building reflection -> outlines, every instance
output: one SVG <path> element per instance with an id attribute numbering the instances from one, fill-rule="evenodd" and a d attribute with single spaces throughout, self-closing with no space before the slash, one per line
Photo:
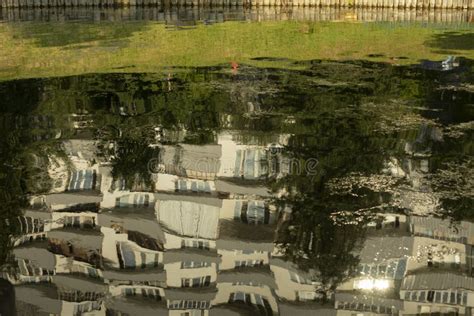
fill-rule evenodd
<path id="1" fill-rule="evenodd" d="M 49 163 L 36 159 L 34 164 L 52 180 L 47 193 L 34 192 L 28 196 L 29 204 L 15 220 L 7 222 L 19 232 L 12 237 L 12 264 L 1 267 L 2 278 L 14 285 L 14 299 L 18 314 L 59 315 L 324 315 L 356 316 L 377 315 L 473 315 L 474 305 L 473 251 L 474 223 L 466 221 L 455 222 L 432 214 L 439 201 L 428 181 L 432 144 L 440 141 L 441 133 L 438 127 L 422 125 L 409 137 L 381 139 L 402 148 L 400 155 L 381 153 L 366 155 L 352 152 L 366 146 L 382 147 L 365 131 L 375 127 L 361 117 L 340 124 L 351 126 L 360 121 L 361 132 L 351 127 L 348 132 L 333 129 L 326 131 L 325 122 L 343 120 L 323 113 L 320 120 L 308 117 L 305 128 L 299 126 L 304 120 L 283 114 L 284 118 L 263 120 L 267 104 L 259 99 L 259 89 L 249 92 L 247 86 L 263 80 L 245 79 L 246 72 L 239 70 L 240 82 L 231 86 L 238 105 L 245 107 L 243 116 L 220 113 L 214 117 L 222 129 L 212 128 L 213 119 L 200 126 L 207 138 L 200 140 L 191 124 L 170 128 L 147 119 L 153 116 L 146 108 L 154 94 L 143 94 L 138 111 L 133 96 L 104 90 L 104 99 L 96 97 L 96 79 L 86 87 L 76 86 L 100 100 L 89 105 L 99 112 L 105 100 L 121 99 L 111 106 L 116 115 L 102 117 L 81 111 L 67 116 L 67 127 L 52 133 L 50 119 L 39 116 L 36 137 L 61 142 L 61 154 L 49 154 Z M 319 158 L 329 171 L 340 168 L 335 157 L 345 158 L 342 162 L 365 163 L 379 154 L 385 168 L 376 171 L 388 177 L 406 182 L 394 189 L 389 198 L 379 194 L 374 196 L 383 203 L 396 202 L 395 206 L 357 217 L 344 211 L 302 216 L 302 222 L 294 221 L 299 210 L 285 204 L 288 190 L 272 187 L 272 180 L 285 181 L 303 170 L 290 159 L 288 148 L 312 146 L 320 140 L 328 149 L 333 141 L 341 151 Z M 295 251 L 298 258 L 318 259 L 315 244 L 319 242 L 320 254 L 340 242 L 339 236 L 347 232 L 348 247 L 328 254 L 328 265 L 342 275 L 329 293 L 323 293 L 325 274 L 309 262 L 309 268 L 287 258 L 281 246 L 280 232 L 289 232 L 298 236 L 286 245 Z M 339 108 L 343 102 L 339 98 L 348 88 L 346 84 L 328 89 L 324 80 L 324 92 L 313 96 L 317 102 L 310 106 Z M 122 141 L 128 125 L 142 125 L 147 133 L 144 142 Z M 180 100 L 187 100 L 186 96 L 165 98 L 164 104 L 178 99 L 175 116 L 182 115 Z M 72 97 L 59 100 L 79 106 L 80 101 Z M 168 89 L 168 82 L 154 81 L 159 89 Z M 182 83 L 178 77 L 172 87 L 178 91 Z M 92 133 L 92 122 L 99 119 L 96 132 Z M 248 123 L 237 122 L 241 116 L 250 118 Z M 76 79 L 64 79 L 65 85 L 74 84 Z M 328 232 L 328 238 L 320 241 L 321 232 Z M 195 99 L 189 98 L 189 109 L 194 108 Z M 359 95 L 354 92 L 351 102 L 358 102 Z M 179 120 L 186 121 L 195 118 L 183 115 Z M 259 127 L 248 133 L 246 125 Z M 345 79 L 347 70 L 341 67 L 340 73 Z M 312 202 L 320 197 L 314 194 L 307 201 Z M 275 98 L 291 94 L 289 89 Z M 355 260 L 346 265 L 345 256 Z M 311 137 L 317 131 L 324 137 Z M 299 184 L 310 185 L 305 178 Z M 344 207 L 354 204 L 354 197 Z M 136 88 L 143 83 L 137 78 Z M 138 115 L 143 121 L 133 121 Z M 345 232 L 344 225 L 352 227 Z"/>
<path id="2" fill-rule="evenodd" d="M 319 278 L 284 258 L 275 243 L 275 230 L 286 221 L 291 210 L 278 206 L 259 180 L 263 177 L 284 177 L 285 168 L 271 169 L 269 158 L 276 159 L 271 147 L 286 145 L 282 142 L 260 145 L 240 143 L 230 133 L 223 133 L 215 145 L 199 146 L 195 145 L 164 146 L 160 152 L 161 172 L 154 174 L 151 188 L 125 186 L 122 179 L 113 179 L 111 167 L 85 152 L 91 152 L 91 143 L 68 141 L 68 152 L 76 168 L 72 171 L 59 165 L 52 174 L 58 178 L 50 193 L 30 197 L 31 206 L 17 219 L 21 233 L 14 241 L 13 253 L 16 265 L 3 271 L 4 278 L 15 285 L 17 311 L 25 313 L 76 315 L 144 315 L 160 313 L 172 315 L 230 315 L 234 314 L 359 315 L 472 315 L 474 305 L 473 250 L 474 224 L 465 221 L 455 226 L 449 221 L 420 214 L 378 214 L 375 220 L 366 223 L 367 236 L 358 252 L 359 263 L 356 273 L 338 286 L 329 303 L 320 304 Z M 209 164 L 185 165 L 182 161 L 205 161 Z M 285 164 L 284 156 L 277 156 L 280 166 Z"/>

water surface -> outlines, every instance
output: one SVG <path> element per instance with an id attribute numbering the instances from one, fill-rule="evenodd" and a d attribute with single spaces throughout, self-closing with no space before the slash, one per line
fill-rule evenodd
<path id="1" fill-rule="evenodd" d="M 403 38 L 416 31 L 413 41 L 424 45 L 411 48 L 388 46 L 385 53 L 361 43 L 390 29 L 386 23 L 359 26 L 361 40 L 349 43 L 352 35 L 345 32 L 337 43 L 330 33 L 349 29 L 350 24 L 295 22 L 250 25 L 233 22 L 182 30 L 151 22 L 115 24 L 65 23 L 62 31 L 55 22 L 5 23 L 0 33 L 21 45 L 6 45 L 7 52 L 0 69 L 0 153 L 0 217 L 1 313 L 33 315 L 472 315 L 474 304 L 473 254 L 474 228 L 472 176 L 473 134 L 473 61 L 469 57 L 470 34 L 465 29 L 406 27 L 397 24 L 392 33 Z M 164 46 L 157 34 L 164 34 L 172 41 L 181 36 L 194 44 L 193 36 L 218 46 L 198 47 L 176 40 L 177 46 Z M 340 44 L 352 49 L 341 58 L 305 58 L 322 54 L 319 45 L 341 52 Z M 256 31 L 244 47 L 228 45 L 231 33 Z M 282 23 L 286 23 L 297 38 L 276 39 Z M 71 58 L 66 60 L 50 60 L 53 55 Z"/>

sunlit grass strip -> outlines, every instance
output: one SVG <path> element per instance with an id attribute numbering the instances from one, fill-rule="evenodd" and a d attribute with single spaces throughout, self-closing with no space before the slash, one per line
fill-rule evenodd
<path id="1" fill-rule="evenodd" d="M 416 63 L 421 59 L 441 60 L 449 54 L 474 58 L 474 51 L 469 49 L 457 49 L 456 42 L 448 44 L 455 47 L 449 50 L 433 46 L 433 39 L 450 30 L 442 27 L 429 27 L 419 24 L 373 23 L 324 22 L 320 23 L 307 23 L 288 21 L 255 23 L 231 22 L 207 26 L 201 25 L 191 29 L 171 30 L 162 24 L 149 22 L 113 23 L 32 23 L 0 24 L 0 80 L 31 77 L 46 77 L 101 72 L 147 72 L 162 71 L 164 67 L 185 67 L 208 66 L 233 62 L 269 67 L 290 67 L 291 63 L 282 59 L 300 60 L 323 59 L 367 59 L 398 64 Z M 470 29 L 456 29 L 459 34 L 467 34 Z M 259 61 L 253 59 L 259 57 L 273 58 Z"/>

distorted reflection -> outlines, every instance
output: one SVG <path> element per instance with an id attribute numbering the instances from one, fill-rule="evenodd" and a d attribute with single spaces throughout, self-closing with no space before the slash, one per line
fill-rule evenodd
<path id="1" fill-rule="evenodd" d="M 226 65 L 209 68 L 170 69 L 161 74 L 100 74 L 0 82 L 1 153 L 0 256 L 2 277 L 14 286 L 0 288 L 20 315 L 230 315 L 471 315 L 474 310 L 472 177 L 472 60 L 457 58 L 429 65 L 397 66 L 382 63 L 313 61 L 299 64 L 300 70 L 261 68 L 240 65 L 236 73 Z"/>

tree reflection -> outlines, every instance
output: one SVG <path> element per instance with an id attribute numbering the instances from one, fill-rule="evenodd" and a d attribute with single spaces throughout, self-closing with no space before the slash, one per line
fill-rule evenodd
<path id="1" fill-rule="evenodd" d="M 152 174 L 149 168 L 149 164 L 154 158 L 158 157 L 158 150 L 151 147 L 149 145 L 146 141 L 128 138 L 117 140 L 117 145 L 116 156 L 112 158 L 112 175 L 115 180 L 123 180 L 127 189 L 132 190 L 138 190 L 140 189 L 146 191 L 152 190 Z"/>
<path id="2" fill-rule="evenodd" d="M 370 217 L 364 214 L 354 218 L 354 222 L 337 217 L 341 215 L 334 215 L 328 208 L 328 201 L 306 197 L 301 199 L 290 199 L 286 201 L 294 210 L 289 220 L 280 228 L 276 244 L 286 259 L 294 262 L 302 269 L 310 272 L 315 280 L 322 284 L 317 288 L 325 301 L 338 285 L 352 276 L 355 272 L 359 262 L 356 252 L 361 246 L 365 236 L 365 230 L 364 226 Z"/>
<path id="3" fill-rule="evenodd" d="M 0 267 L 8 260 L 11 247 L 11 236 L 18 234 L 17 216 L 21 214 L 21 208 L 25 206 L 26 202 L 25 197 L 25 190 L 21 183 L 22 179 L 22 172 L 18 156 L 21 152 L 21 146 L 15 134 L 7 131 L 2 131 L 3 137 L 0 137 Z"/>
<path id="4" fill-rule="evenodd" d="M 372 134 L 378 118 L 362 113 L 357 106 L 354 106 L 352 114 L 324 113 L 307 122 L 313 134 L 293 136 L 284 152 L 293 160 L 302 161 L 301 166 L 310 159 L 318 159 L 318 165 L 311 175 L 304 169 L 291 170 L 289 175 L 272 183 L 273 190 L 286 192 L 277 202 L 283 207 L 290 207 L 291 215 L 285 216 L 278 231 L 277 244 L 286 259 L 294 262 L 303 270 L 310 271 L 314 278 L 319 284 L 318 289 L 324 302 L 339 285 L 355 274 L 359 262 L 357 254 L 365 239 L 367 223 L 373 219 L 380 203 L 380 196 L 368 190 L 357 195 L 352 192 L 333 191 L 330 182 L 353 173 L 368 175 L 377 174 L 382 169 L 387 156 L 387 151 L 381 139 Z"/>
<path id="5" fill-rule="evenodd" d="M 425 119 L 407 105 L 407 100 L 419 105 L 437 107 L 444 96 L 437 92 L 440 82 L 463 78 L 458 74 L 451 74 L 442 78 L 439 72 L 400 67 L 388 68 L 379 64 L 351 70 L 352 86 L 333 85 L 320 93 L 307 91 L 305 86 L 290 82 L 281 95 L 286 92 L 294 98 L 293 107 L 307 114 L 304 119 L 297 120 L 298 133 L 293 134 L 285 150 L 286 156 L 302 165 L 310 159 L 318 159 L 316 174 L 306 174 L 290 168 L 290 174 L 280 179 L 272 181 L 272 188 L 283 195 L 275 202 L 292 210 L 282 217 L 277 236 L 277 244 L 285 258 L 295 262 L 301 268 L 311 272 L 316 281 L 321 282 L 319 289 L 325 301 L 339 284 L 354 275 L 358 262 L 357 251 L 365 239 L 367 223 L 375 219 L 376 213 L 410 211 L 401 209 L 394 203 L 385 203 L 391 200 L 391 192 L 397 189 L 398 182 L 406 179 L 389 176 L 387 181 L 381 175 L 389 159 L 405 160 L 408 156 L 404 149 L 406 143 L 413 142 L 420 124 Z M 466 163 L 466 142 L 451 141 L 425 144 L 434 155 L 434 161 L 459 160 L 465 162 L 454 167 L 445 166 L 439 171 L 439 163 L 432 166 L 435 173 L 431 178 L 437 195 L 441 194 L 441 199 L 447 216 L 462 219 L 469 218 L 472 207 L 472 184 L 460 175 L 468 173 L 470 163 Z M 458 96 L 448 100 L 443 100 L 443 105 L 452 104 L 461 110 L 470 102 L 468 97 L 464 96 L 460 105 Z M 336 71 L 328 78 L 336 78 L 343 73 L 344 66 L 330 68 Z M 345 182 L 348 189 L 334 188 L 334 182 Z M 372 87 L 363 78 L 367 76 L 375 78 Z M 323 64 L 319 69 L 314 67 L 316 73 L 326 70 Z M 340 96 L 344 96 L 347 105 L 343 108 Z M 279 103 L 284 103 L 287 99 L 281 97 Z"/>

